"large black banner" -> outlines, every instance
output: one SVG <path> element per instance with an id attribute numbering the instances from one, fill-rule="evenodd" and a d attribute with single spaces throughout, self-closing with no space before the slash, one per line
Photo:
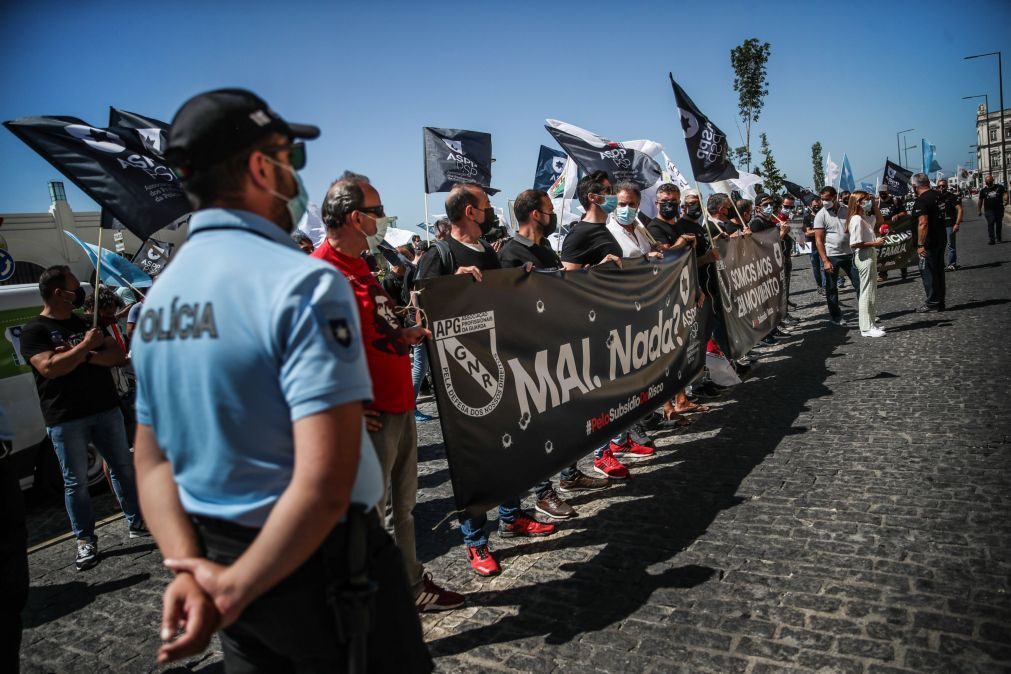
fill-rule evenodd
<path id="1" fill-rule="evenodd" d="M 423 136 L 425 177 L 425 190 L 427 194 L 450 191 L 455 183 L 475 183 L 481 185 L 491 195 L 499 191 L 490 187 L 492 158 L 491 135 L 487 133 L 455 129 L 423 127 Z"/>
<path id="2" fill-rule="evenodd" d="M 686 93 L 674 80 L 670 73 L 670 81 L 673 89 L 693 173 L 696 181 L 711 183 L 733 178 L 739 178 L 740 174 L 730 161 L 730 148 L 726 136 L 707 116 L 703 114 Z"/>
<path id="3" fill-rule="evenodd" d="M 887 222 L 888 234 L 883 237 L 885 241 L 883 246 L 878 249 L 877 267 L 879 272 L 905 268 L 917 261 L 916 248 L 916 231 L 917 221 L 912 215 L 906 215 L 893 222 Z"/>
<path id="4" fill-rule="evenodd" d="M 817 194 L 810 190 L 790 181 L 784 180 L 783 183 L 787 192 L 801 201 L 805 206 L 809 206 L 813 200 L 818 198 Z"/>
<path id="5" fill-rule="evenodd" d="M 428 349 L 457 508 L 474 515 L 515 496 L 592 451 L 673 396 L 702 369 L 711 326 L 709 306 L 697 306 L 697 272 L 693 255 L 672 253 L 659 262 L 623 260 L 624 269 L 608 265 L 585 271 L 528 273 L 521 269 L 488 271 L 478 283 L 468 275 L 443 276 L 426 283 L 419 297 L 433 333 Z"/>
<path id="6" fill-rule="evenodd" d="M 716 263 L 722 307 L 732 358 L 741 358 L 777 326 L 786 310 L 784 258 L 778 229 L 772 229 L 733 239 L 720 239 L 715 242 L 721 257 Z"/>
<path id="7" fill-rule="evenodd" d="M 883 176 L 883 184 L 887 185 L 888 192 L 895 197 L 904 198 L 909 194 L 912 171 L 907 170 L 889 160 L 886 160 Z"/>
<path id="8" fill-rule="evenodd" d="M 141 239 L 188 216 L 191 207 L 174 174 L 161 160 L 138 149 L 139 143 L 119 130 L 98 129 L 74 117 L 27 117 L 3 123 L 8 129 L 45 159 Z"/>

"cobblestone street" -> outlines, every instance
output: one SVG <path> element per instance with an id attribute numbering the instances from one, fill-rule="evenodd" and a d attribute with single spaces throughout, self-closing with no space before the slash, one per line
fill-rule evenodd
<path id="1" fill-rule="evenodd" d="M 840 293 L 851 328 L 831 325 L 805 256 L 794 257 L 793 295 L 800 324 L 774 346 L 760 348 L 749 378 L 687 428 L 656 435 L 657 457 L 632 467 L 632 478 L 608 491 L 572 499 L 581 517 L 559 525 L 559 534 L 536 540 L 490 538 L 504 569 L 497 579 L 480 579 L 469 569 L 455 521 L 439 524 L 454 506 L 438 422 L 420 424 L 418 532 L 419 556 L 440 585 L 468 594 L 465 609 L 423 617 L 423 626 L 439 671 L 778 672 L 1011 672 L 1011 426 L 1008 420 L 1011 318 L 1011 245 L 986 246 L 985 225 L 967 201 L 969 215 L 959 236 L 960 271 L 948 274 L 947 312 L 917 315 L 924 293 L 915 267 L 904 282 L 895 272 L 878 290 L 878 311 L 889 334 L 881 339 L 860 338 L 852 288 Z M 123 519 L 99 528 L 102 562 L 87 573 L 74 570 L 74 541 L 67 540 L 30 554 L 31 582 L 21 659 L 25 672 L 158 671 L 219 671 L 221 658 L 217 640 L 204 655 L 168 669 L 155 666 L 161 594 L 169 575 L 152 540 L 129 540 Z M 31 512 L 29 526 L 33 543 L 67 531 L 66 517 L 59 503 Z M 437 414 L 430 399 L 421 409 Z"/>

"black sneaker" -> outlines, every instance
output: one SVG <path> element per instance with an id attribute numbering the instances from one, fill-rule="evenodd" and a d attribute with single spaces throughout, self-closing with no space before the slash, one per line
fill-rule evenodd
<path id="1" fill-rule="evenodd" d="M 587 475 L 580 471 L 577 471 L 576 476 L 571 480 L 560 480 L 558 490 L 563 493 L 568 493 L 594 491 L 598 491 L 607 489 L 611 486 L 611 482 L 609 478 L 598 478 Z"/>
<path id="2" fill-rule="evenodd" d="M 706 382 L 705 384 L 694 389 L 698 398 L 704 400 L 710 400 L 721 397 L 725 392 L 727 387 L 720 387 L 712 382 Z"/>
<path id="3" fill-rule="evenodd" d="M 149 538 L 151 535 L 142 520 L 141 522 L 129 526 L 129 539 L 142 538 Z"/>
<path id="4" fill-rule="evenodd" d="M 934 306 L 925 304 L 915 309 L 916 313 L 930 313 L 943 312 L 945 307 L 941 306 Z"/>
<path id="5" fill-rule="evenodd" d="M 767 336 L 760 340 L 761 344 L 770 346 L 777 343 L 776 337 L 771 334 L 767 335 Z"/>
<path id="6" fill-rule="evenodd" d="M 650 437 L 648 436 L 642 423 L 636 423 L 630 428 L 628 433 L 630 438 L 635 442 L 641 445 L 655 448 L 654 444 Z"/>
<path id="7" fill-rule="evenodd" d="M 565 520 L 574 518 L 578 516 L 577 511 L 565 501 L 559 497 L 552 488 L 543 498 L 535 500 L 535 510 L 552 519 L 559 520 Z"/>
<path id="8" fill-rule="evenodd" d="M 98 564 L 98 550 L 97 541 L 77 540 L 77 554 L 75 564 L 78 571 L 83 571 L 92 568 Z"/>

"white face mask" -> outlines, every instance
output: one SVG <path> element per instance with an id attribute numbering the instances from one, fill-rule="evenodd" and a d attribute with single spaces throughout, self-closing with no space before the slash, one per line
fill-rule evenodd
<path id="1" fill-rule="evenodd" d="M 379 244 L 384 240 L 391 218 L 387 216 L 387 217 L 376 218 L 376 234 L 372 236 L 367 237 L 371 250 L 375 251 L 378 250 Z"/>
<path id="2" fill-rule="evenodd" d="M 619 206 L 614 212 L 615 219 L 620 225 L 625 226 L 631 225 L 635 220 L 638 210 L 637 208 L 630 206 Z"/>

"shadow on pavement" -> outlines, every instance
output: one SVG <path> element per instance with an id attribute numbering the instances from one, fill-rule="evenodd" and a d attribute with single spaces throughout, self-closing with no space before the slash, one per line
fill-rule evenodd
<path id="1" fill-rule="evenodd" d="M 36 627 L 43 625 L 78 611 L 91 603 L 94 599 L 103 594 L 120 590 L 150 579 L 149 573 L 140 573 L 119 579 L 91 585 L 84 581 L 75 581 L 55 585 L 33 586 L 29 589 L 28 602 L 23 614 L 25 629 Z"/>
<path id="2" fill-rule="evenodd" d="M 538 563 L 557 565 L 559 558 L 572 560 L 560 568 L 572 572 L 567 578 L 496 591 L 468 593 L 470 606 L 516 607 L 518 612 L 489 625 L 460 624 L 460 632 L 428 644 L 434 657 L 463 653 L 476 646 L 541 636 L 549 643 L 562 644 L 625 620 L 649 601 L 655 592 L 678 592 L 723 576 L 719 570 L 695 565 L 676 566 L 677 555 L 702 535 L 720 513 L 747 500 L 737 493 L 742 481 L 777 448 L 783 438 L 795 432 L 791 426 L 810 400 L 830 394 L 824 383 L 829 374 L 826 358 L 847 339 L 845 332 L 826 330 L 799 343 L 786 346 L 778 353 L 789 353 L 791 358 L 761 368 L 769 384 L 759 395 L 742 389 L 738 403 L 709 413 L 691 428 L 696 431 L 715 430 L 716 436 L 703 433 L 699 439 L 661 449 L 658 457 L 645 464 L 655 470 L 630 477 L 619 499 L 589 517 L 565 525 L 563 535 L 495 551 L 508 571 L 509 559 L 523 553 L 546 551 L 563 553 L 543 557 Z M 588 558 L 576 548 L 604 547 Z M 529 573 L 536 577 L 536 563 Z M 767 404 L 773 396 L 778 404 Z"/>
<path id="3" fill-rule="evenodd" d="M 990 300 L 972 301 L 970 302 L 947 307 L 945 312 L 976 309 L 1005 304 L 1011 302 L 1011 299 L 992 299 Z"/>

